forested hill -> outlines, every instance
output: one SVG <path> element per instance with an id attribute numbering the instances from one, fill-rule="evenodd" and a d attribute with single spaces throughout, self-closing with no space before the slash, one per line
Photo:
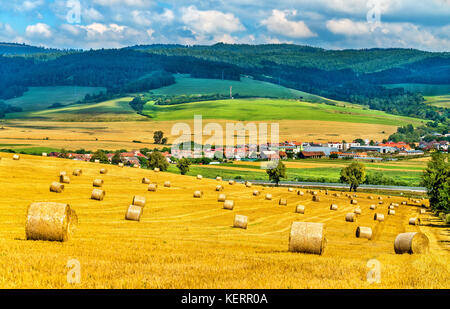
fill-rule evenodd
<path id="1" fill-rule="evenodd" d="M 32 46 L 24 44 L 10 43 L 4 43 L 0 42 L 0 55 L 21 55 L 40 54 L 47 53 L 60 52 L 60 50 L 41 47 Z"/>

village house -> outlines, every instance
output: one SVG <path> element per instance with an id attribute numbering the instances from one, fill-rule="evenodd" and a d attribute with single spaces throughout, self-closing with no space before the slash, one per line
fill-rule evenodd
<path id="1" fill-rule="evenodd" d="M 303 151 L 299 153 L 299 158 L 303 159 L 314 158 L 321 158 L 325 156 L 325 153 L 321 151 Z"/>

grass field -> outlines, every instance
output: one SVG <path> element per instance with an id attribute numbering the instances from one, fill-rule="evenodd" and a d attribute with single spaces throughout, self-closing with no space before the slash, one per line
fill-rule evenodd
<path id="1" fill-rule="evenodd" d="M 395 216 L 387 216 L 383 223 L 375 223 L 369 205 L 373 203 L 364 193 L 358 193 L 358 203 L 363 212 L 356 223 L 345 222 L 344 215 L 354 209 L 345 196 L 333 197 L 320 192 L 321 202 L 312 202 L 309 193 L 302 197 L 283 188 L 265 188 L 223 184 L 228 198 L 235 200 L 235 208 L 231 211 L 222 209 L 214 189 L 218 182 L 210 179 L 197 180 L 192 177 L 128 168 L 122 168 L 60 159 L 22 156 L 20 161 L 13 161 L 10 154 L 0 154 L 0 180 L 3 194 L 0 207 L 0 288 L 274 288 L 450 288 L 450 230 L 428 212 L 421 216 L 423 224 L 419 226 L 408 225 L 408 218 L 418 215 L 419 206 L 399 205 Z M 25 240 L 26 209 L 29 204 L 38 201 L 68 202 L 78 215 L 79 225 L 73 238 L 65 243 Z M 290 226 L 293 221 L 321 222 L 326 226 L 327 248 L 322 256 L 287 252 Z M 397 233 L 421 230 L 430 240 L 430 253 L 421 255 L 396 255 L 392 247 Z M 144 195 L 148 201 L 140 222 L 124 221 L 125 212 L 134 195 Z M 69 173 L 76 168 L 83 168 L 83 176 L 72 177 L 64 192 L 59 194 L 49 192 L 49 185 L 63 169 Z M 106 198 L 101 202 L 89 200 L 93 179 L 100 177 L 99 167 L 108 167 L 108 174 L 101 176 L 105 182 Z M 381 283 L 371 285 L 366 281 L 367 261 L 377 259 L 381 264 Z M 81 283 L 73 285 L 67 283 L 67 261 L 76 258 L 81 264 Z M 360 225 L 373 227 L 374 240 L 354 238 L 355 228 Z M 247 230 L 231 228 L 235 214 L 248 215 L 249 225 Z M 140 180 L 144 175 L 159 185 L 157 192 L 148 192 Z M 376 211 L 386 215 L 389 202 L 402 202 L 402 197 L 384 198 L 385 202 Z M 298 202 L 306 206 L 305 215 L 293 213 Z M 193 190 L 204 190 L 203 198 L 195 200 L 192 196 Z M 288 206 L 277 206 L 280 197 L 287 198 Z M 329 203 L 338 203 L 339 211 L 329 211 Z M 275 197 L 272 201 L 264 200 L 263 195 L 268 191 Z M 253 197 L 251 192 L 256 188 L 264 194 L 258 197 Z M 171 180 L 172 188 L 163 188 L 162 183 Z"/>
<path id="2" fill-rule="evenodd" d="M 29 87 L 29 91 L 25 92 L 23 96 L 5 101 L 14 106 L 20 107 L 25 111 L 35 111 L 45 109 L 55 103 L 70 104 L 75 102 L 84 98 L 86 94 L 93 94 L 106 91 L 106 89 L 101 87 L 91 87 L 69 86 L 56 86 L 52 87 Z"/>
<path id="3" fill-rule="evenodd" d="M 426 103 L 430 104 L 431 105 L 439 107 L 450 108 L 450 95 L 441 95 L 437 96 L 425 96 Z"/>
<path id="4" fill-rule="evenodd" d="M 412 83 L 408 84 L 394 84 L 384 85 L 385 87 L 392 88 L 403 88 L 408 91 L 415 92 L 419 92 L 423 95 L 425 99 L 427 104 L 433 105 L 439 107 L 450 108 L 450 85 L 446 84 L 435 85 L 429 84 L 415 84 Z"/>

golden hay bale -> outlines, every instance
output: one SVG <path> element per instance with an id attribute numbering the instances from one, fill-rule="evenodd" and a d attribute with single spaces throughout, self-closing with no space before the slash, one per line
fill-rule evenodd
<path id="1" fill-rule="evenodd" d="M 390 196 L 386 197 L 389 199 L 392 197 Z"/>
<path id="2" fill-rule="evenodd" d="M 217 181 L 222 181 L 222 177 L 218 176 L 216 178 Z"/>
<path id="3" fill-rule="evenodd" d="M 42 157 L 47 157 L 49 155 L 46 153 L 42 153 Z"/>
<path id="4" fill-rule="evenodd" d="M 93 161 L 96 163 L 100 163 L 100 160 L 96 159 Z"/>
<path id="5" fill-rule="evenodd" d="M 397 203 L 391 203 L 390 205 L 395 207 L 399 207 L 399 204 Z"/>
<path id="6" fill-rule="evenodd" d="M 155 167 L 153 170 L 155 172 L 160 172 L 160 168 Z"/>
<path id="7" fill-rule="evenodd" d="M 320 197 L 315 195 L 314 195 L 312 199 L 312 201 L 319 202 L 320 202 Z"/>
<path id="8" fill-rule="evenodd" d="M 150 184 L 151 182 L 149 178 L 143 177 L 142 180 L 142 184 Z"/>
<path id="9" fill-rule="evenodd" d="M 288 190 L 288 192 L 292 192 L 295 190 L 291 187 L 289 187 Z"/>
<path id="10" fill-rule="evenodd" d="M 379 201 L 378 204 L 383 204 L 383 201 Z"/>
<path id="11" fill-rule="evenodd" d="M 296 211 L 294 212 L 298 213 L 303 214 L 305 213 L 305 206 L 303 205 L 297 205 L 296 207 Z"/>
<path id="12" fill-rule="evenodd" d="M 360 208 L 356 208 L 355 210 L 354 208 L 354 213 L 357 215 L 361 215 L 362 211 Z"/>
<path id="13" fill-rule="evenodd" d="M 248 181 L 246 181 L 245 184 L 245 186 L 249 188 L 250 187 L 252 186 L 252 183 Z"/>
<path id="14" fill-rule="evenodd" d="M 388 215 L 395 215 L 395 210 L 390 209 L 388 212 Z"/>
<path id="15" fill-rule="evenodd" d="M 373 196 L 368 196 L 368 199 L 373 200 Z"/>
<path id="16" fill-rule="evenodd" d="M 272 200 L 272 194 L 268 193 L 265 195 L 265 199 L 268 200 Z"/>
<path id="17" fill-rule="evenodd" d="M 137 164 L 133 164 L 133 168 L 139 168 L 141 167 Z"/>
<path id="18" fill-rule="evenodd" d="M 260 194 L 261 193 L 257 190 L 254 190 L 253 193 L 254 196 L 259 196 Z"/>
<path id="19" fill-rule="evenodd" d="M 374 210 L 378 207 L 374 204 L 371 204 L 370 207 L 371 210 Z"/>
<path id="20" fill-rule="evenodd" d="M 402 201 L 401 204 L 403 205 L 407 205 L 407 201 Z"/>
<path id="21" fill-rule="evenodd" d="M 72 174 L 74 175 L 72 176 L 81 176 L 82 174 L 82 170 L 80 169 L 75 169 Z"/>
<path id="22" fill-rule="evenodd" d="M 107 174 L 107 169 L 103 168 L 101 169 L 100 170 L 100 174 Z"/>
<path id="23" fill-rule="evenodd" d="M 287 199 L 280 198 L 279 202 L 279 206 L 280 205 L 286 206 L 287 204 Z"/>
<path id="24" fill-rule="evenodd" d="M 233 210 L 234 206 L 234 201 L 232 200 L 225 200 L 223 206 L 223 208 L 229 210 Z"/>
<path id="25" fill-rule="evenodd" d="M 404 233 L 398 234 L 394 242 L 394 249 L 396 254 L 404 254 L 402 253 L 416 254 L 427 253 L 429 246 L 429 241 L 428 237 L 424 234 L 419 232 L 410 232 L 408 233 Z"/>
<path id="26" fill-rule="evenodd" d="M 239 215 L 235 215 L 233 226 L 233 227 L 238 228 L 247 229 L 248 222 L 248 218 L 247 216 Z"/>
<path id="27" fill-rule="evenodd" d="M 391 205 L 387 208 L 391 210 L 392 210 L 396 208 L 392 205 Z"/>
<path id="28" fill-rule="evenodd" d="M 420 214 L 425 214 L 426 212 L 426 210 L 424 209 L 420 209 Z"/>
<path id="29" fill-rule="evenodd" d="M 124 166 L 124 165 L 121 161 L 119 164 L 118 162 L 118 167 L 123 168 Z"/>
<path id="30" fill-rule="evenodd" d="M 62 183 L 66 184 L 70 184 L 70 178 L 68 176 L 62 175 L 61 174 L 59 182 Z"/>
<path id="31" fill-rule="evenodd" d="M 304 192 L 299 190 L 298 192 L 297 190 L 297 195 L 303 196 L 304 194 Z"/>
<path id="32" fill-rule="evenodd" d="M 136 221 L 140 221 L 141 216 L 143 212 L 143 208 L 139 206 L 133 205 L 129 205 L 125 217 L 126 220 Z"/>
<path id="33" fill-rule="evenodd" d="M 218 197 L 218 202 L 225 202 L 226 198 L 226 195 L 224 194 L 219 194 Z"/>
<path id="34" fill-rule="evenodd" d="M 345 217 L 345 221 L 350 222 L 356 222 L 356 218 L 357 218 L 355 213 L 347 213 Z"/>
<path id="35" fill-rule="evenodd" d="M 330 210 L 338 210 L 338 205 L 336 204 L 331 204 L 330 206 Z"/>
<path id="36" fill-rule="evenodd" d="M 169 181 L 165 181 L 164 183 L 164 187 L 171 187 L 171 182 Z"/>
<path id="37" fill-rule="evenodd" d="M 229 185 L 234 185 L 235 183 L 235 181 L 234 180 L 230 180 L 228 181 Z"/>
<path id="38" fill-rule="evenodd" d="M 378 213 L 377 212 L 374 216 L 374 220 L 381 222 L 384 221 L 384 214 Z"/>
<path id="39" fill-rule="evenodd" d="M 369 240 L 373 239 L 372 238 L 372 230 L 370 227 L 366 227 L 358 226 L 356 230 L 356 237 L 359 238 L 365 238 Z"/>
<path id="40" fill-rule="evenodd" d="M 59 176 L 66 176 L 67 174 L 67 172 L 65 171 L 60 171 Z"/>
<path id="41" fill-rule="evenodd" d="M 224 189 L 222 185 L 217 185 L 215 190 L 218 191 L 223 191 L 223 189 Z"/>
<path id="42" fill-rule="evenodd" d="M 357 200 L 353 199 L 351 200 L 351 204 L 355 205 L 358 204 Z"/>
<path id="43" fill-rule="evenodd" d="M 193 197 L 196 198 L 201 198 L 203 194 L 202 191 L 196 191 L 193 193 Z"/>
<path id="44" fill-rule="evenodd" d="M 201 175 L 197 175 L 197 179 L 200 180 L 204 177 Z"/>
<path id="45" fill-rule="evenodd" d="M 324 228 L 324 224 L 320 223 L 302 222 L 292 222 L 289 240 L 289 252 L 298 252 L 315 254 L 322 255 L 326 246 L 326 241 Z"/>
<path id="46" fill-rule="evenodd" d="M 25 229 L 27 240 L 37 240 L 60 241 L 68 241 L 74 232 L 78 223 L 78 219 L 76 213 L 68 204 L 48 202 L 41 202 L 39 203 L 33 203 L 28 207 L 27 214 L 27 219 Z"/>
<path id="47" fill-rule="evenodd" d="M 52 182 L 50 186 L 50 192 L 61 193 L 63 192 L 64 188 L 64 184 L 62 184 L 58 182 Z"/>
<path id="48" fill-rule="evenodd" d="M 95 179 L 93 182 L 93 187 L 102 187 L 104 182 L 102 179 Z"/>
<path id="49" fill-rule="evenodd" d="M 317 196 L 318 194 L 318 192 L 317 191 L 313 191 L 312 194 L 312 195 Z"/>
<path id="50" fill-rule="evenodd" d="M 148 191 L 155 192 L 156 192 L 157 188 L 157 184 L 149 184 L 148 189 Z"/>
<path id="51" fill-rule="evenodd" d="M 382 200 L 383 199 L 380 195 L 378 198 L 378 200 Z"/>
<path id="52" fill-rule="evenodd" d="M 91 196 L 91 199 L 101 201 L 103 200 L 105 195 L 105 191 L 103 190 L 97 189 L 93 189 Z"/>
<path id="53" fill-rule="evenodd" d="M 13 157 L 13 160 L 20 160 L 20 156 L 18 154 L 14 154 L 16 155 L 13 155 L 12 159 Z"/>
<path id="54" fill-rule="evenodd" d="M 420 218 L 414 217 L 416 218 L 410 218 L 409 221 L 409 225 L 420 225 L 420 220 L 421 222 Z"/>
<path id="55" fill-rule="evenodd" d="M 137 196 L 137 195 L 133 197 L 132 205 L 142 207 L 142 208 L 145 207 L 146 199 L 146 198 L 142 196 Z"/>

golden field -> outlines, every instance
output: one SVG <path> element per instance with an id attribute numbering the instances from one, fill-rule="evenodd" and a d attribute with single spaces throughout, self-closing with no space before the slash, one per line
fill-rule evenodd
<path id="1" fill-rule="evenodd" d="M 25 120 L 10 120 L 0 123 L 0 140 L 1 148 L 15 148 L 7 144 L 24 144 L 36 147 L 64 148 L 74 150 L 83 148 L 94 151 L 98 149 L 115 150 L 124 148 L 129 150 L 147 147 L 155 148 L 161 146 L 153 144 L 153 132 L 159 130 L 163 131 L 171 144 L 178 136 L 171 135 L 172 126 L 178 121 L 145 121 L 148 119 L 142 116 L 142 121 L 116 122 L 68 122 Z M 388 125 L 343 122 L 312 120 L 282 120 L 280 121 L 271 121 L 266 123 L 279 123 L 279 141 L 290 140 L 323 142 L 332 141 L 353 140 L 357 138 L 364 138 L 368 136 L 375 141 L 380 141 L 396 131 L 397 127 Z M 208 120 L 203 121 L 204 125 L 209 122 L 219 123 L 225 130 L 226 124 L 236 121 Z M 188 124 L 193 132 L 194 129 L 193 119 L 182 121 Z M 204 135 L 204 141 L 211 136 Z M 143 142 L 138 144 L 132 140 Z M 253 123 L 261 123 L 260 120 Z M 270 132 L 268 138 L 270 142 Z"/>
<path id="2" fill-rule="evenodd" d="M 339 199 L 320 192 L 321 202 L 312 202 L 309 193 L 301 196 L 284 188 L 245 187 L 241 184 L 230 185 L 222 181 L 227 198 L 236 201 L 233 211 L 222 209 L 222 203 L 217 202 L 216 181 L 153 171 L 50 158 L 35 157 L 22 155 L 20 161 L 13 161 L 10 154 L 0 153 L 0 174 L 1 195 L 0 206 L 0 288 L 294 288 L 450 288 L 450 230 L 428 212 L 421 216 L 423 226 L 408 226 L 408 218 L 418 216 L 419 206 L 400 205 L 395 216 L 386 216 L 389 202 L 401 203 L 405 198 L 384 196 L 385 202 L 375 211 L 385 214 L 385 221 L 377 224 L 368 205 L 379 202 L 368 198 L 366 193 L 357 193 L 357 200 L 362 212 L 356 223 L 345 222 L 344 216 L 355 208 L 343 194 Z M 68 242 L 27 241 L 25 237 L 26 210 L 30 203 L 46 201 L 69 203 L 77 213 L 79 222 L 77 231 Z M 293 221 L 321 222 L 326 224 L 327 248 L 322 256 L 288 252 L 289 227 Z M 393 245 L 396 234 L 410 231 L 422 231 L 430 239 L 430 253 L 421 255 L 395 255 Z M 49 186 L 63 169 L 70 174 L 75 167 L 84 170 L 81 177 L 70 176 L 71 182 L 61 194 L 49 193 Z M 134 195 L 146 196 L 147 202 L 140 222 L 124 220 L 125 212 Z M 371 259 L 377 259 L 381 264 L 381 284 L 370 284 L 366 281 L 367 263 Z M 67 261 L 75 258 L 81 263 L 81 283 L 73 285 L 67 283 Z M 105 199 L 100 202 L 89 199 L 94 178 L 104 178 Z M 371 227 L 375 233 L 374 240 L 355 239 L 355 230 L 358 225 Z M 248 230 L 232 228 L 235 213 L 249 216 Z M 144 176 L 159 184 L 157 192 L 147 192 L 147 185 L 140 183 Z M 293 213 L 298 203 L 306 205 L 305 215 Z M 194 190 L 202 190 L 205 195 L 200 199 L 193 199 Z M 278 206 L 280 197 L 287 198 L 288 206 Z M 266 192 L 273 193 L 273 201 L 263 200 Z M 331 203 L 340 205 L 337 211 L 328 210 Z M 164 189 L 163 182 L 170 179 L 172 187 Z M 254 188 L 264 193 L 257 197 L 252 196 Z M 109 170 L 105 176 L 99 174 L 101 166 Z"/>

